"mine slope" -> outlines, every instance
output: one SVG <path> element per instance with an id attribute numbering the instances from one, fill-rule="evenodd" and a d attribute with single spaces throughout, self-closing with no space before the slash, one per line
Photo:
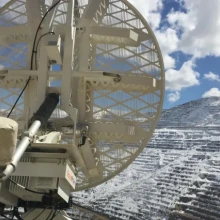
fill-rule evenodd
<path id="1" fill-rule="evenodd" d="M 118 176 L 104 184 L 90 190 L 74 193 L 73 196 L 74 201 L 85 207 L 89 207 L 101 213 L 108 215 L 110 219 L 143 220 L 191 219 L 220 220 L 220 115 L 220 98 L 216 97 L 212 97 L 189 102 L 179 106 L 163 111 L 162 115 L 157 128 L 150 142 L 141 155 L 136 159 L 134 163 Z"/>

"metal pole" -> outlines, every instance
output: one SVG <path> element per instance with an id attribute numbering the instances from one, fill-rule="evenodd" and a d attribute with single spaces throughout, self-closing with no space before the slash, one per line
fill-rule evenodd
<path id="1" fill-rule="evenodd" d="M 33 139 L 33 137 L 34 137 L 41 126 L 41 122 L 37 120 L 35 121 L 34 121 L 28 130 L 25 134 L 27 136 L 24 136 L 18 145 L 12 161 L 11 163 L 7 165 L 6 169 L 2 172 L 1 176 L 3 176 L 0 180 L 0 181 L 4 181 L 9 178 L 9 177 L 16 169 L 18 163 L 29 145 Z"/>
<path id="2" fill-rule="evenodd" d="M 49 93 L 45 100 L 40 107 L 33 117 L 31 118 L 32 123 L 28 131 L 24 132 L 24 136 L 18 145 L 15 153 L 11 163 L 6 166 L 5 170 L 1 173 L 0 174 L 0 182 L 5 180 L 9 178 L 9 177 L 16 169 L 18 163 L 29 145 L 33 140 L 34 137 L 37 133 L 41 126 L 46 124 L 49 118 L 55 109 L 59 101 L 59 94 L 53 93 L 50 94 Z"/>

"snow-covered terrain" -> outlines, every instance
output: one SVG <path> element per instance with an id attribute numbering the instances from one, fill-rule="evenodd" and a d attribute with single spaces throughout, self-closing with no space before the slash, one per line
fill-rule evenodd
<path id="1" fill-rule="evenodd" d="M 134 163 L 118 176 L 104 184 L 90 190 L 74 193 L 74 202 L 91 208 L 99 212 L 107 214 L 111 219 L 142 220 L 192 219 L 216 220 L 220 218 L 220 113 L 220 98 L 214 97 L 197 100 L 190 102 L 168 110 L 164 110 L 160 121 L 153 137 L 143 153 L 136 159 Z"/>

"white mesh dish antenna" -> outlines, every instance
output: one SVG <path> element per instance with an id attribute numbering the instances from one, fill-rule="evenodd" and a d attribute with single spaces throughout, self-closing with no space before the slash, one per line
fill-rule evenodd
<path id="1" fill-rule="evenodd" d="M 102 183 L 114 177 L 127 167 L 143 150 L 153 134 L 162 109 L 164 93 L 164 70 L 161 52 L 156 39 L 150 27 L 141 14 L 126 0 L 36 0 L 12 0 L 8 1 L 1 1 L 0 16 L 0 85 L 0 116 L 7 116 L 10 112 L 10 117 L 19 123 L 19 135 L 27 129 L 31 118 L 43 102 L 47 94 L 56 93 L 60 95 L 60 103 L 45 126 L 40 129 L 35 138 L 27 149 L 25 158 L 38 158 L 52 157 L 56 155 L 66 155 L 75 166 L 77 180 L 76 191 L 86 189 Z M 50 7 L 58 3 L 43 20 L 36 37 L 36 32 L 43 17 Z M 23 88 L 24 92 L 18 100 Z M 22 161 L 27 161 L 23 157 Z"/>

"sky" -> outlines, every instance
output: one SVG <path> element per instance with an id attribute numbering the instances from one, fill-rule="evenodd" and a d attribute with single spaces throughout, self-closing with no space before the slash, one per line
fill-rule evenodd
<path id="1" fill-rule="evenodd" d="M 131 3 L 140 11 L 150 25 L 154 32 L 158 41 L 163 54 L 164 63 L 166 70 L 165 74 L 166 78 L 166 91 L 164 103 L 164 108 L 169 108 L 186 102 L 204 97 L 216 96 L 220 96 L 220 16 L 220 0 L 135 0 L 127 0 Z"/>
<path id="2" fill-rule="evenodd" d="M 140 11 L 150 25 L 154 32 L 161 48 L 164 60 L 166 81 L 166 90 L 164 104 L 164 108 L 167 109 L 186 102 L 204 97 L 216 96 L 220 96 L 220 73 L 219 69 L 220 57 L 220 0 L 127 0 L 131 3 Z M 0 5 L 4 5 L 9 0 L 0 0 Z"/>

